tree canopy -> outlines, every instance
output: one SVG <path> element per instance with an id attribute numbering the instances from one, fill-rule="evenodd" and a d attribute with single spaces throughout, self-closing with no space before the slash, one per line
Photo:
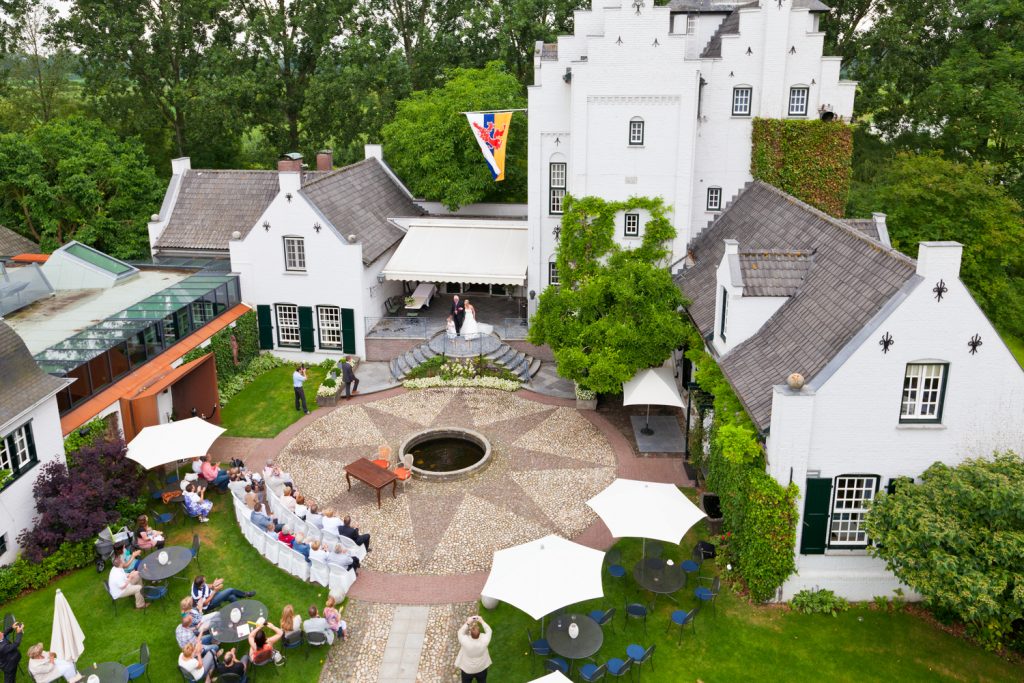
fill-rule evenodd
<path id="1" fill-rule="evenodd" d="M 1011 632 L 1014 621 L 1024 618 L 1024 483 L 1024 459 L 1010 452 L 983 459 L 970 459 L 953 468 L 937 462 L 922 473 L 920 485 L 902 481 L 893 494 L 879 494 L 867 515 L 867 530 L 874 543 L 871 553 L 885 560 L 887 567 L 903 582 L 922 595 L 931 607 L 964 621 L 971 633 L 991 649 L 1003 643 Z"/>
<path id="2" fill-rule="evenodd" d="M 603 393 L 620 393 L 622 384 L 642 369 L 660 366 L 683 340 L 687 331 L 680 311 L 685 302 L 664 263 L 668 253 L 665 244 L 675 236 L 675 230 L 665 215 L 665 207 L 661 199 L 635 197 L 622 202 L 609 202 L 596 197 L 574 198 L 566 195 L 556 264 L 562 285 L 548 287 L 540 296 L 537 311 L 530 323 L 529 338 L 532 343 L 551 346 L 559 374 L 587 390 Z M 614 240 L 615 214 L 636 209 L 649 213 L 641 245 L 634 249 L 621 248 Z"/>

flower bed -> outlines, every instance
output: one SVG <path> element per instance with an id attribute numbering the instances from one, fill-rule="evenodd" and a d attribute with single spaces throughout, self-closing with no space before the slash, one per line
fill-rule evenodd
<path id="1" fill-rule="evenodd" d="M 486 388 L 512 392 L 517 390 L 522 386 L 521 382 L 489 376 L 463 377 L 457 377 L 445 378 L 441 376 L 433 376 L 406 380 L 402 386 L 411 389 L 422 389 L 438 387 L 459 387 Z"/>

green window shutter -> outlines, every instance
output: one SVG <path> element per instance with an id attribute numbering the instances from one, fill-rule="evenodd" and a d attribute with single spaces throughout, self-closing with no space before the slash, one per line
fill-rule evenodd
<path id="1" fill-rule="evenodd" d="M 801 554 L 824 554 L 827 545 L 829 513 L 832 483 L 832 479 L 808 478 L 806 482 L 806 491 L 803 521 L 803 530 L 800 550 Z"/>
<path id="2" fill-rule="evenodd" d="M 341 308 L 341 320 L 343 347 L 343 352 L 354 354 L 356 349 L 354 321 L 354 313 L 353 309 Z"/>
<path id="3" fill-rule="evenodd" d="M 257 313 L 259 337 L 259 348 L 262 350 L 273 349 L 274 345 L 273 334 L 273 329 L 271 321 L 271 310 L 269 305 L 257 305 Z"/>
<path id="4" fill-rule="evenodd" d="M 311 307 L 300 307 L 298 309 L 300 344 L 301 351 L 310 352 L 315 351 L 313 316 Z"/>

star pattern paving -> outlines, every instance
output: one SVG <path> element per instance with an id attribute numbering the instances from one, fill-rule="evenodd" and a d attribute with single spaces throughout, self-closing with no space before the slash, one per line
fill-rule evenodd
<path id="1" fill-rule="evenodd" d="M 494 551 L 555 533 L 571 538 L 585 530 L 597 517 L 585 503 L 615 479 L 616 460 L 613 450 L 599 430 L 575 409 L 545 405 L 511 393 L 478 389 L 437 388 L 410 392 L 361 405 L 341 405 L 300 432 L 277 457 L 280 466 L 291 473 L 299 490 L 324 508 L 333 507 L 341 514 L 349 513 L 363 532 L 371 533 L 373 550 L 364 564 L 374 570 L 396 573 L 445 575 L 488 570 Z M 361 457 L 376 457 L 377 447 L 384 442 L 396 451 L 406 437 L 427 427 L 465 427 L 484 434 L 492 444 L 492 463 L 483 471 L 452 483 L 413 480 L 392 499 L 389 486 L 382 494 L 383 506 L 378 510 L 374 490 L 356 481 L 348 491 L 343 466 Z"/>

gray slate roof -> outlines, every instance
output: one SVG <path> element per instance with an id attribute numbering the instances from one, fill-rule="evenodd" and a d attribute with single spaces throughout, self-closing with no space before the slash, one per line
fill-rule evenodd
<path id="1" fill-rule="evenodd" d="M 721 58 L 721 35 L 738 34 L 740 18 L 738 9 L 758 7 L 759 3 L 746 0 L 739 2 L 722 2 L 711 0 L 672 0 L 669 6 L 672 11 L 719 13 L 730 12 L 711 38 L 701 54 L 701 58 Z M 818 0 L 793 0 L 793 9 L 808 9 L 811 13 L 828 12 L 831 8 Z"/>
<path id="2" fill-rule="evenodd" d="M 55 393 L 66 385 L 66 381 L 43 372 L 36 363 L 24 342 L 6 322 L 0 321 L 0 426 L 5 425 L 29 406 Z"/>
<path id="3" fill-rule="evenodd" d="M 724 239 L 737 239 L 741 251 L 774 250 L 813 250 L 813 258 L 802 284 L 757 333 L 720 358 L 719 365 L 758 428 L 765 431 L 770 426 L 772 386 L 784 382 L 789 373 L 800 372 L 809 382 L 915 273 L 915 261 L 870 239 L 841 222 L 764 183 L 755 181 L 739 194 L 725 211 L 691 243 L 695 264 L 676 278 L 681 290 L 691 301 L 688 312 L 705 338 L 713 333 L 716 301 L 716 270 L 724 254 Z"/>
<path id="4" fill-rule="evenodd" d="M 39 253 L 39 247 L 36 243 L 6 227 L 0 225 L 0 258 L 15 256 L 24 253 Z"/>
<path id="5" fill-rule="evenodd" d="M 860 232 L 868 237 L 877 241 L 880 240 L 875 222 L 873 219 L 843 219 L 843 222 L 852 228 Z"/>
<path id="6" fill-rule="evenodd" d="M 425 213 L 390 175 L 376 158 L 370 158 L 329 173 L 304 186 L 301 191 L 324 215 L 344 238 L 353 233 L 362 245 L 362 256 L 364 264 L 368 265 L 401 240 L 405 232 L 390 222 L 388 218 L 421 216 Z"/>
<path id="7" fill-rule="evenodd" d="M 700 56 L 703 58 L 721 58 L 721 36 L 728 34 L 739 34 L 740 15 L 738 10 L 734 10 L 724 19 L 707 44 Z"/>
<path id="8" fill-rule="evenodd" d="M 743 296 L 763 296 L 770 297 L 791 296 L 799 290 L 803 283 L 811 266 L 813 256 L 812 252 L 793 250 L 765 250 L 739 252 L 739 261 L 744 285 Z"/>

